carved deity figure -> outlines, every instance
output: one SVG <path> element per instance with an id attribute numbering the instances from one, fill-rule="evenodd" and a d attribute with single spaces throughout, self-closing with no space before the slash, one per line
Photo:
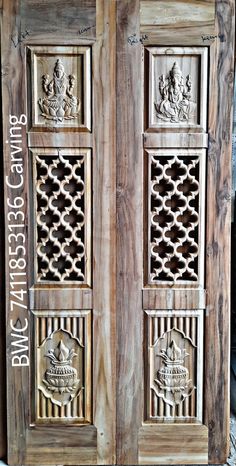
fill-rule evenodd
<path id="1" fill-rule="evenodd" d="M 73 91 L 75 84 L 75 76 L 71 75 L 67 76 L 64 70 L 64 67 L 61 60 L 57 59 L 54 69 L 53 78 L 50 82 L 49 75 L 42 75 L 42 87 L 47 97 L 38 99 L 38 103 L 42 113 L 41 115 L 47 119 L 62 122 L 63 120 L 74 119 L 77 117 L 80 105 L 79 99 L 73 95 Z"/>
<path id="2" fill-rule="evenodd" d="M 187 75 L 184 84 L 184 79 L 181 71 L 177 63 L 175 62 L 172 67 L 167 78 L 165 75 L 161 75 L 159 79 L 159 89 L 161 96 L 162 100 L 158 103 L 154 103 L 155 108 L 158 119 L 168 122 L 175 123 L 184 122 L 188 122 L 190 118 L 190 107 L 192 102 L 190 102 L 191 96 L 191 92 L 192 84 L 190 75 Z"/>

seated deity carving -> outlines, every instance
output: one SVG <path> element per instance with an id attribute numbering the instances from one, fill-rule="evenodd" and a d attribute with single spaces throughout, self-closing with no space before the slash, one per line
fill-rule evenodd
<path id="1" fill-rule="evenodd" d="M 161 101 L 159 103 L 155 102 L 154 105 L 157 118 L 163 121 L 172 123 L 189 122 L 193 117 L 193 113 L 196 108 L 196 104 L 191 101 L 192 95 L 192 84 L 190 75 L 186 75 L 185 82 L 181 71 L 177 63 L 175 61 L 168 75 L 166 77 L 163 73 L 159 79 L 159 89 L 161 97 Z"/>
<path id="2" fill-rule="evenodd" d="M 75 119 L 78 115 L 80 107 L 80 102 L 78 98 L 73 95 L 73 91 L 75 84 L 75 76 L 71 74 L 72 75 L 67 76 L 64 70 L 64 66 L 59 58 L 55 64 L 52 81 L 50 80 L 49 75 L 42 75 L 42 84 L 43 90 L 46 95 L 46 97 L 38 99 L 38 103 L 43 117 L 50 120 L 61 122 L 65 119 L 66 120 Z"/>

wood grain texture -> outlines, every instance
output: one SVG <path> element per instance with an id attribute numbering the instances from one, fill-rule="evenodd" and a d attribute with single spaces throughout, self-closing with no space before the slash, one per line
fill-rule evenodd
<path id="1" fill-rule="evenodd" d="M 231 193 L 231 144 L 234 61 L 234 1 L 228 0 L 223 2 L 216 0 L 216 33 L 223 36 L 225 40 L 215 42 L 210 49 L 210 58 L 209 119 L 208 184 L 207 209 L 206 252 L 206 280 L 208 316 L 206 320 L 205 349 L 206 354 L 205 375 L 205 421 L 209 428 L 209 463 L 224 463 L 228 455 L 229 447 L 229 360 L 230 334 L 229 330 L 230 308 L 230 243 L 231 225 L 230 221 L 231 209 L 230 197 Z"/>
<path id="2" fill-rule="evenodd" d="M 155 0 L 141 0 L 140 5 L 141 6 L 140 19 L 141 25 L 159 26 L 165 26 L 173 28 L 191 27 L 197 24 L 210 26 L 214 26 L 215 4 L 214 0 L 200 1 L 189 0 L 179 1 L 178 2 L 169 0 L 155 2 Z"/>
<path id="3" fill-rule="evenodd" d="M 144 132 L 143 138 L 144 148 L 155 148 L 160 147 L 165 148 L 174 148 L 178 147 L 185 148 L 208 148 L 208 135 L 205 133 L 190 133 L 192 134 L 184 133 L 170 133 L 164 132 L 160 133 L 156 133 Z"/>
<path id="4" fill-rule="evenodd" d="M 3 35 L 6 39 L 3 52 L 4 100 L 4 141 L 8 138 L 9 125 L 8 118 L 9 113 L 18 115 L 29 110 L 26 104 L 31 105 L 30 99 L 26 100 L 26 47 L 33 45 L 38 47 L 50 44 L 79 47 L 85 43 L 92 48 L 93 62 L 93 120 L 95 131 L 93 135 L 72 133 L 70 137 L 69 127 L 63 135 L 54 127 L 44 133 L 31 132 L 23 136 L 24 169 L 28 163 L 26 142 L 32 148 L 38 147 L 47 148 L 92 148 L 91 155 L 94 174 L 92 178 L 94 199 L 93 208 L 93 290 L 86 287 L 82 290 L 72 284 L 67 287 L 63 284 L 38 286 L 30 289 L 30 330 L 33 326 L 32 310 L 36 308 L 50 312 L 53 305 L 57 313 L 55 323 L 60 319 L 69 325 L 68 320 L 78 308 L 89 309 L 94 306 L 92 315 L 93 337 L 93 373 L 89 381 L 92 385 L 93 399 L 91 416 L 94 426 L 66 426 L 43 425 L 37 426 L 30 424 L 29 412 L 32 400 L 28 368 L 10 368 L 10 339 L 7 335 L 8 355 L 8 385 L 11 389 L 8 394 L 8 462 L 11 466 L 33 464 L 57 464 L 63 461 L 63 465 L 88 464 L 110 464 L 115 463 L 115 266 L 115 137 L 115 1 L 110 2 L 98 0 L 96 7 L 97 16 L 95 18 L 95 3 L 88 0 L 67 2 L 66 14 L 56 16 L 56 7 L 61 9 L 61 1 L 45 4 L 45 9 L 35 1 L 21 0 L 16 3 L 6 1 L 4 5 L 4 28 Z M 25 201 L 30 198 L 29 215 L 32 219 L 32 194 L 35 188 L 32 179 L 28 190 L 28 171 L 23 193 Z M 75 28 L 90 26 L 93 19 L 97 23 L 90 39 L 89 31 L 85 40 Z M 5 149 L 5 176 L 10 173 L 9 154 Z M 33 283 L 32 266 L 32 249 L 30 249 L 29 264 L 30 287 Z M 58 22 L 48 29 L 48 18 L 58 17 Z M 35 348 L 34 339 L 32 334 L 31 354 L 33 363 Z M 27 34 L 23 28 L 31 22 L 31 29 Z M 9 319 L 9 298 L 7 304 L 7 318 Z M 17 319 L 17 312 L 11 313 L 11 317 Z M 7 332 L 10 333 L 9 320 L 7 320 Z M 9 282 L 7 274 L 7 294 L 9 291 Z M 35 376 L 31 364 L 31 377 Z M 42 324 L 45 331 L 45 319 Z M 97 29 L 96 42 L 94 33 Z M 9 264 L 8 255 L 5 262 Z"/>
<path id="5" fill-rule="evenodd" d="M 24 464 L 26 445 L 26 423 L 29 417 L 29 405 L 24 401 L 30 399 L 29 384 L 29 367 L 12 367 L 11 358 L 11 337 L 10 318 L 20 329 L 24 327 L 27 316 L 27 312 L 20 313 L 15 307 L 14 313 L 10 311 L 9 264 L 8 246 L 5 250 L 6 278 L 6 335 L 7 357 L 7 387 L 14 387 L 14 390 L 8 390 L 7 397 L 7 404 L 8 408 L 7 415 L 8 455 L 8 463 L 13 465 Z M 24 53 L 20 45 L 16 48 L 10 38 L 18 34 L 20 18 L 17 14 L 19 11 L 19 4 L 14 2 L 3 1 L 3 11 L 2 46 L 2 63 L 3 77 L 2 82 L 3 104 L 3 142 L 9 139 L 9 115 L 15 115 L 19 118 L 21 114 L 26 114 L 26 99 L 20 99 L 17 97 L 25 95 L 25 76 L 23 72 L 24 66 Z M 27 217 L 26 207 L 27 203 L 26 182 L 25 186 L 12 190 L 4 182 L 5 206 L 5 213 L 8 208 L 6 203 L 8 196 L 12 202 L 15 196 L 21 196 L 24 200 L 24 213 Z M 17 184 L 19 180 L 17 173 L 11 175 L 10 166 L 10 145 L 5 145 L 4 176 L 10 176 L 13 183 Z M 27 150 L 26 143 L 25 127 L 23 127 L 22 134 L 22 154 L 26 154 Z M 25 177 L 27 177 L 27 159 L 25 156 L 23 164 Z M 7 240 L 9 232 L 6 224 L 5 227 L 5 237 Z M 26 226 L 20 231 L 27 235 Z M 24 298 L 23 304 L 27 306 L 27 299 Z M 15 240 L 12 245 L 15 250 L 16 245 Z M 21 77 L 19 80 L 19 70 Z"/>
<path id="6" fill-rule="evenodd" d="M 2 382 L 0 386 L 0 458 L 4 458 L 6 455 L 6 433 L 7 429 L 6 420 L 6 378 L 3 376 L 6 372 L 6 354 L 5 331 L 5 276 L 4 253 L 5 249 L 4 238 L 4 234 L 0 234 L 0 294 L 1 298 L 0 315 L 0 374 L 2 374 Z M 3 164 L 3 158 L 1 158 L 0 165 L 0 192 L 3 193 L 4 189 Z M 1 121 L 0 130 L 0 146 L 3 153 L 3 132 L 2 123 Z M 0 32 L 2 29 L 2 0 L 0 0 Z M 4 206 L 1 202 L 0 214 L 3 219 L 4 217 Z M 2 106 L 2 91 L 0 87 L 0 103 Z"/>
<path id="7" fill-rule="evenodd" d="M 70 133 L 70 137 L 65 133 L 58 133 L 56 128 L 52 128 L 51 132 L 44 132 L 43 134 L 40 132 L 29 132 L 27 136 L 28 136 L 28 145 L 32 147 L 52 147 L 55 136 L 55 132 L 56 134 L 58 147 L 66 147 L 70 148 L 77 147 L 84 147 L 82 148 L 92 147 L 93 143 L 93 135 L 89 133 Z"/>
<path id="8" fill-rule="evenodd" d="M 45 436 L 45 427 L 38 426 L 33 429 L 28 429 L 26 440 L 28 447 L 25 457 L 25 462 L 21 463 L 22 466 L 39 464 L 56 465 L 61 464 L 62 458 L 64 466 L 71 466 L 80 464 L 84 465 L 97 464 L 97 429 L 93 426 L 79 427 L 81 428 L 70 426 L 68 433 L 65 433 L 65 426 L 50 426 L 50 437 Z M 58 447 L 54 449 L 53 456 L 51 453 L 53 444 Z M 65 441 L 61 441 L 58 439 L 64 437 Z M 39 450 L 41 450 L 40 459 L 39 456 Z M 19 466 L 19 464 L 15 462 L 15 466 Z M 43 460 L 43 458 L 47 458 L 47 460 Z"/>
<path id="9" fill-rule="evenodd" d="M 115 380 L 116 368 L 116 348 L 115 344 L 116 338 L 116 304 L 115 300 L 116 292 L 116 200 L 115 196 L 116 182 L 116 168 L 115 164 L 116 158 L 116 104 L 115 99 L 116 67 L 116 56 L 115 52 L 116 42 L 115 28 L 116 16 L 116 0 L 97 0 L 96 8 L 97 14 L 97 39 L 93 49 L 94 110 L 94 123 L 93 188 L 93 229 L 94 233 L 93 256 L 93 329 L 94 338 L 93 381 L 94 398 L 93 411 L 94 424 L 97 428 L 98 440 L 97 460 L 98 464 L 112 464 L 115 460 L 116 386 Z"/>
<path id="10" fill-rule="evenodd" d="M 215 25 L 214 21 L 215 13 L 215 0 L 202 1 L 186 0 L 177 2 L 169 0 L 156 2 L 155 0 L 141 0 L 141 32 L 145 37 L 145 45 L 162 44 L 169 45 L 195 45 L 207 45 L 214 40 L 215 30 Z M 173 43 L 173 33 L 174 35 L 174 44 Z M 171 35 L 169 32 L 171 29 Z"/>
<path id="11" fill-rule="evenodd" d="M 142 322 L 143 318 L 141 293 L 142 283 L 142 180 L 143 175 L 142 162 L 142 90 L 140 77 L 142 52 L 140 43 L 133 46 L 129 44 L 128 37 L 132 34 L 136 34 L 139 38 L 139 0 L 117 2 L 117 334 L 117 414 L 117 464 L 138 464 L 138 431 L 142 421 Z"/>
<path id="12" fill-rule="evenodd" d="M 156 289 L 150 288 L 146 288 L 142 290 L 143 300 L 143 308 L 146 309 L 184 309 L 205 309 L 206 303 L 206 297 L 205 290 L 201 289 L 184 289 L 162 288 Z"/>
<path id="13" fill-rule="evenodd" d="M 64 289 L 56 288 L 56 285 L 48 285 L 46 289 L 45 288 L 34 287 L 29 290 L 30 306 L 31 309 L 42 309 L 47 310 L 51 308 L 54 309 L 61 309 L 61 304 L 63 301 L 63 310 L 78 309 L 92 309 L 93 305 L 93 294 L 92 290 L 88 289 L 79 289 L 75 287 L 71 287 Z"/>
<path id="14" fill-rule="evenodd" d="M 46 2 L 48 1 L 39 2 L 36 0 L 26 0 L 20 3 L 20 7 L 19 14 L 21 18 L 21 27 L 20 34 L 28 31 L 28 37 L 31 43 L 39 41 L 47 45 L 54 42 L 56 46 L 66 38 L 68 42 L 72 44 L 79 40 L 84 41 L 96 38 L 96 0 L 84 0 L 77 2 L 73 0 L 67 1 L 65 9 L 64 0 L 59 0 L 56 2 Z M 58 31 L 60 34 L 60 40 L 57 39 Z"/>
<path id="15" fill-rule="evenodd" d="M 159 464 L 163 465 L 180 464 L 195 464 L 199 465 L 204 464 L 208 464 L 208 442 L 207 444 L 208 429 L 202 425 L 193 425 L 189 426 L 183 425 L 174 426 L 166 424 L 167 425 L 158 426 L 158 430 L 155 426 L 144 426 L 140 429 L 139 438 L 140 451 L 139 456 L 139 464 Z M 156 445 L 156 454 L 153 456 L 153 445 Z"/>

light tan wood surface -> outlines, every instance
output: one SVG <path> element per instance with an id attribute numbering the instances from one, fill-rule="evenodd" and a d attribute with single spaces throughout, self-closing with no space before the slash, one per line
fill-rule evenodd
<path id="1" fill-rule="evenodd" d="M 206 275 L 207 305 L 208 315 L 206 321 L 205 350 L 206 354 L 205 365 L 205 421 L 209 428 L 209 463 L 225 463 L 229 450 L 229 420 L 230 416 L 229 395 L 230 327 L 230 249 L 231 227 L 231 144 L 234 66 L 234 53 L 235 5 L 233 1 L 227 1 L 224 5 L 216 1 L 216 31 L 224 40 L 214 42 L 210 49 L 211 57 L 211 62 L 209 86 L 209 138 L 207 187 L 208 191 L 206 210 L 208 220 L 206 230 Z M 224 88 L 228 88 L 225 95 Z"/>
<path id="2" fill-rule="evenodd" d="M 174 464 L 208 464 L 208 445 L 207 441 L 208 435 L 206 426 L 198 425 L 192 426 L 190 431 L 186 425 L 180 425 L 175 430 L 174 436 L 172 426 L 164 425 L 160 425 L 158 430 L 151 426 L 140 429 L 139 439 L 140 449 L 139 464 L 165 464 L 169 465 Z M 152 453 L 154 444 L 157 444 L 158 454 L 153 455 Z"/>
<path id="3" fill-rule="evenodd" d="M 229 375 L 231 130 L 234 42 L 234 0 L 181 1 L 127 0 L 70 0 L 66 1 L 3 0 L 2 21 L 2 72 L 5 221 L 5 263 L 7 386 L 7 445 L 9 466 L 107 464 L 213 464 L 226 462 L 229 446 Z M 5 426 L 3 393 L 0 403 L 1 429 Z M 0 446 L 4 453 L 4 437 Z"/>
<path id="4" fill-rule="evenodd" d="M 211 44 L 215 38 L 215 13 L 216 3 L 214 0 L 198 1 L 192 0 L 174 1 L 168 0 L 155 2 L 155 0 L 143 0 L 140 2 L 141 10 L 141 33 L 146 37 L 145 44 L 160 44 L 173 46 L 178 45 L 182 46 L 183 44 L 193 46 Z M 171 35 L 169 32 L 171 29 Z"/>
<path id="5" fill-rule="evenodd" d="M 112 464 L 115 459 L 115 200 L 115 2 L 86 0 L 78 3 L 72 0 L 62 7 L 62 1 L 41 4 L 32 0 L 23 0 L 17 3 L 5 1 L 3 7 L 3 35 L 5 39 L 3 50 L 3 93 L 4 139 L 14 138 L 14 131 L 9 128 L 9 114 L 15 115 L 11 124 L 24 113 L 27 117 L 28 123 L 17 129 L 22 151 L 21 168 L 12 167 L 10 155 L 11 146 L 5 146 L 5 174 L 11 182 L 5 184 L 6 206 L 8 210 L 7 197 L 13 207 L 15 196 L 23 200 L 23 211 L 16 215 L 11 213 L 8 219 L 20 219 L 24 225 L 18 237 L 12 225 L 11 249 L 6 248 L 7 340 L 7 385 L 12 388 L 8 391 L 8 461 L 9 465 L 52 464 Z M 25 338 L 29 336 L 29 366 L 16 367 L 12 366 L 12 332 L 10 318 L 16 333 L 25 325 Z M 19 294 L 15 293 L 15 300 L 22 296 L 22 306 L 14 305 L 10 312 L 11 295 L 10 272 L 19 272 L 23 263 L 27 276 L 27 287 Z M 24 185 L 13 188 L 23 171 Z M 10 250 L 12 255 L 18 245 L 17 239 L 24 241 L 13 257 L 7 255 Z M 6 241 L 10 231 L 6 222 Z M 54 22 L 59 13 L 60 19 Z"/>

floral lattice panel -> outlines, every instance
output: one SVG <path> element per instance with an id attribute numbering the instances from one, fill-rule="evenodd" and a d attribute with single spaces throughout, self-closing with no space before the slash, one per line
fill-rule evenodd
<path id="1" fill-rule="evenodd" d="M 148 219 L 147 236 L 148 262 L 146 283 L 151 285 L 170 284 L 191 284 L 191 286 L 204 287 L 204 210 L 205 188 L 205 150 L 170 150 L 165 149 L 161 150 L 147 150 L 145 156 L 147 157 L 148 169 Z"/>
<path id="2" fill-rule="evenodd" d="M 91 311 L 73 311 L 69 316 L 68 312 L 58 311 L 34 311 L 36 356 L 35 406 L 34 413 L 35 417 L 34 421 L 41 423 L 52 422 L 64 422 L 66 417 L 67 422 L 76 423 L 86 423 L 91 421 Z"/>
<path id="3" fill-rule="evenodd" d="M 27 78 L 30 85 L 28 90 L 31 100 L 32 128 L 43 127 L 72 128 L 75 130 L 91 131 L 91 50 L 90 46 L 78 46 L 74 47 L 64 46 L 30 46 L 28 50 L 31 65 L 30 67 L 31 75 Z"/>
<path id="4" fill-rule="evenodd" d="M 66 150 L 34 149 L 32 153 L 33 159 L 33 187 L 35 191 L 34 200 L 34 252 L 35 264 L 34 268 L 35 282 L 41 283 L 50 282 L 64 283 L 69 282 L 75 282 L 82 286 L 87 286 L 91 284 L 91 187 L 90 173 L 91 155 L 89 149 L 70 149 Z"/>
<path id="5" fill-rule="evenodd" d="M 146 47 L 148 75 L 148 97 L 149 105 L 147 127 L 154 130 L 166 128 L 170 131 L 180 127 L 182 132 L 189 129 L 200 132 L 206 132 L 207 78 L 207 68 L 208 52 L 207 47 L 175 47 L 171 48 L 159 47 Z"/>
<path id="6" fill-rule="evenodd" d="M 202 422 L 202 392 L 203 370 L 203 310 L 184 311 L 180 310 L 178 311 L 146 311 L 145 320 L 145 334 L 147 338 L 145 352 L 146 382 L 145 399 L 146 421 L 152 421 L 156 422 L 166 420 L 177 422 Z"/>

